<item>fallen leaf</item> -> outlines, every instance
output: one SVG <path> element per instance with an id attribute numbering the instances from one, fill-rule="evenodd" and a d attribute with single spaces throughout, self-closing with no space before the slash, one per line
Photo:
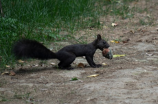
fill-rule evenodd
<path id="1" fill-rule="evenodd" d="M 146 53 L 147 56 L 153 56 L 153 54 Z"/>
<path id="2" fill-rule="evenodd" d="M 15 76 L 17 74 L 13 71 L 12 72 L 11 70 L 9 75 L 11 76 Z"/>
<path id="3" fill-rule="evenodd" d="M 148 13 L 147 16 L 149 19 L 151 17 Z"/>
<path id="4" fill-rule="evenodd" d="M 113 28 L 114 27 L 118 25 L 117 23 L 112 23 Z"/>
<path id="5" fill-rule="evenodd" d="M 55 63 L 50 63 L 51 65 L 55 65 Z"/>
<path id="6" fill-rule="evenodd" d="M 1 74 L 2 75 L 9 75 L 9 71 L 6 71 Z"/>
<path id="7" fill-rule="evenodd" d="M 119 41 L 115 41 L 115 43 L 119 43 Z"/>
<path id="8" fill-rule="evenodd" d="M 113 43 L 116 41 L 112 40 L 109 42 Z"/>
<path id="9" fill-rule="evenodd" d="M 8 68 L 11 66 L 7 65 L 5 66 Z"/>
<path id="10" fill-rule="evenodd" d="M 112 40 L 109 42 L 114 43 L 119 43 L 119 41 L 117 40 Z"/>
<path id="11" fill-rule="evenodd" d="M 91 75 L 86 77 L 96 77 L 100 75 L 98 74 L 95 74 Z"/>
<path id="12" fill-rule="evenodd" d="M 118 55 L 113 55 L 114 59 L 116 57 L 122 57 L 126 55 L 124 54 L 120 55 L 116 54 Z"/>
<path id="13" fill-rule="evenodd" d="M 86 66 L 82 63 L 80 63 L 76 66 L 79 68 L 84 68 Z"/>
<path id="14" fill-rule="evenodd" d="M 104 66 L 108 65 L 106 63 L 102 63 L 103 67 Z"/>
<path id="15" fill-rule="evenodd" d="M 121 42 L 125 43 L 128 43 L 130 40 L 131 39 L 126 39 Z"/>
<path id="16" fill-rule="evenodd" d="M 137 2 L 135 0 L 134 5 L 135 5 L 139 2 Z"/>
<path id="17" fill-rule="evenodd" d="M 40 66 L 38 64 L 34 64 L 33 67 L 35 67 Z"/>
<path id="18" fill-rule="evenodd" d="M 2 75 L 6 75 L 15 76 L 16 73 L 13 71 L 6 71 L 1 74 Z"/>
<path id="19" fill-rule="evenodd" d="M 24 63 L 24 61 L 22 60 L 18 60 L 19 63 Z"/>
<path id="20" fill-rule="evenodd" d="M 131 31 L 129 32 L 134 34 L 136 32 L 133 30 L 129 30 Z"/>

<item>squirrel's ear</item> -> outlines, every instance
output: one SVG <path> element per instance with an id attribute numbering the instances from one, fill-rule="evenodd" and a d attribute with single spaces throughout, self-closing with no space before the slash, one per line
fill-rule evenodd
<path id="1" fill-rule="evenodd" d="M 101 40 L 101 35 L 99 33 L 97 36 L 97 40 Z"/>

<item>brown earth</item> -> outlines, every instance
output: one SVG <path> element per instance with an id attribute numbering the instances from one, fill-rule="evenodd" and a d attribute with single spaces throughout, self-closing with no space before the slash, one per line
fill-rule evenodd
<path id="1" fill-rule="evenodd" d="M 102 55 L 100 50 L 97 51 L 94 58 L 96 63 L 104 63 L 108 64 L 100 68 L 93 68 L 89 67 L 85 59 L 81 58 L 76 59 L 73 65 L 76 68 L 73 70 L 60 70 L 52 67 L 51 62 L 57 64 L 58 60 L 50 60 L 45 62 L 37 61 L 28 61 L 20 67 L 20 64 L 17 68 L 17 72 L 15 76 L 8 76 L 6 75 L 0 76 L 0 103 L 3 104 L 64 104 L 158 104 L 158 38 L 158 0 L 151 0 L 147 2 L 145 0 L 141 0 L 137 2 L 132 2 L 130 6 L 134 6 L 138 7 L 142 9 L 147 8 L 148 11 L 140 12 L 136 11 L 134 17 L 130 19 L 122 19 L 119 17 L 110 16 L 104 17 L 100 17 L 101 22 L 103 25 L 103 30 L 90 29 L 92 30 L 84 30 L 77 32 L 76 39 L 82 37 L 88 37 L 84 38 L 87 42 L 91 42 L 95 38 L 96 34 L 100 33 L 104 38 L 108 39 L 108 41 L 114 54 L 125 54 L 125 57 L 118 57 L 111 60 L 105 59 Z M 87 64 L 87 67 L 81 68 L 77 68 L 76 64 L 81 63 Z M 121 43 L 111 43 L 110 41 L 114 39 L 119 39 Z M 115 28 L 111 26 L 113 19 L 118 24 Z M 88 78 L 87 76 L 97 74 L 100 76 L 92 77 Z M 139 20 L 143 20 L 146 24 L 142 26 L 142 22 Z M 69 81 L 73 78 L 79 79 L 75 81 Z"/>

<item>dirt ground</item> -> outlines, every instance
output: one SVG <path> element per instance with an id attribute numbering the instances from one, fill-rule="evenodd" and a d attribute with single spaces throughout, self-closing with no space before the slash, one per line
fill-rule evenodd
<path id="1" fill-rule="evenodd" d="M 0 78 L 0 103 L 3 104 L 158 104 L 158 38 L 158 0 L 151 0 L 147 2 L 147 6 L 145 0 L 140 0 L 137 2 L 132 2 L 130 6 L 134 6 L 138 7 L 142 9 L 146 8 L 149 10 L 140 12 L 136 11 L 134 17 L 130 19 L 122 19 L 118 17 L 110 16 L 104 17 L 100 17 L 100 20 L 103 25 L 103 29 L 99 30 L 93 29 L 85 30 L 77 32 L 76 39 L 82 36 L 86 37 L 87 41 L 90 42 L 93 40 L 98 33 L 102 34 L 102 37 L 106 38 L 111 46 L 110 48 L 113 52 L 113 54 L 125 54 L 125 57 L 118 57 L 111 60 L 102 57 L 101 51 L 97 50 L 94 58 L 96 63 L 104 63 L 108 64 L 100 68 L 90 68 L 84 58 L 77 58 L 73 64 L 75 70 L 60 70 L 52 67 L 51 63 L 57 64 L 58 60 L 50 60 L 46 62 L 36 61 L 32 63 L 29 61 L 24 64 L 22 69 L 17 68 L 17 72 L 15 76 L 1 75 Z M 87 65 L 87 66 L 83 68 L 79 68 L 75 65 L 81 62 Z M 113 43 L 110 41 L 114 39 L 119 39 L 121 43 Z M 111 24 L 114 20 L 118 24 L 116 27 L 112 27 Z M 95 74 L 98 74 L 98 76 L 88 78 L 87 76 Z M 122 42 L 128 39 L 129 40 L 126 44 Z M 71 81 L 72 78 L 76 78 L 79 80 Z M 142 19 L 147 25 L 142 25 Z"/>

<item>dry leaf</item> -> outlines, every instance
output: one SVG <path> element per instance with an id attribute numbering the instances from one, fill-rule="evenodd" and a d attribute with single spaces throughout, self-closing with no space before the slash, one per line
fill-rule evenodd
<path id="1" fill-rule="evenodd" d="M 104 66 L 108 65 L 106 63 L 102 63 L 103 67 Z"/>
<path id="2" fill-rule="evenodd" d="M 113 28 L 114 27 L 118 25 L 117 23 L 112 23 Z"/>
<path id="3" fill-rule="evenodd" d="M 10 68 L 10 66 L 8 65 L 5 66 L 8 68 Z"/>
<path id="4" fill-rule="evenodd" d="M 151 15 L 147 14 L 147 17 L 150 18 L 150 16 Z"/>
<path id="5" fill-rule="evenodd" d="M 113 55 L 114 59 L 116 57 L 122 57 L 126 55 L 124 54 L 120 55 L 116 54 L 118 55 Z"/>
<path id="6" fill-rule="evenodd" d="M 130 32 L 134 34 L 136 32 L 134 30 L 130 30 Z"/>
<path id="7" fill-rule="evenodd" d="M 24 61 L 22 60 L 18 60 L 19 63 L 24 63 Z"/>
<path id="8" fill-rule="evenodd" d="M 36 67 L 40 65 L 36 64 L 34 65 L 32 66 L 35 67 Z"/>
<path id="9" fill-rule="evenodd" d="M 114 43 L 118 43 L 120 42 L 116 40 L 112 40 L 109 42 Z"/>
<path id="10" fill-rule="evenodd" d="M 1 75 L 6 75 L 15 76 L 16 73 L 13 71 L 8 72 L 10 71 L 8 71 L 3 72 Z"/>
<path id="11" fill-rule="evenodd" d="M 98 74 L 95 74 L 91 75 L 86 77 L 96 77 L 100 75 Z"/>
<path id="12" fill-rule="evenodd" d="M 55 63 L 50 63 L 51 65 L 55 65 Z"/>
<path id="13" fill-rule="evenodd" d="M 11 70 L 9 75 L 11 76 L 15 76 L 17 74 L 13 71 L 12 72 Z"/>
<path id="14" fill-rule="evenodd" d="M 86 66 L 82 63 L 80 63 L 76 66 L 79 68 L 84 68 Z"/>
<path id="15" fill-rule="evenodd" d="M 9 71 L 6 71 L 1 74 L 2 75 L 9 75 Z"/>
<path id="16" fill-rule="evenodd" d="M 131 39 L 126 39 L 121 42 L 125 43 L 128 43 L 130 40 Z"/>
<path id="17" fill-rule="evenodd" d="M 134 5 L 135 5 L 139 2 L 137 2 L 135 0 Z"/>
<path id="18" fill-rule="evenodd" d="M 113 43 L 116 41 L 112 40 L 109 42 Z"/>

